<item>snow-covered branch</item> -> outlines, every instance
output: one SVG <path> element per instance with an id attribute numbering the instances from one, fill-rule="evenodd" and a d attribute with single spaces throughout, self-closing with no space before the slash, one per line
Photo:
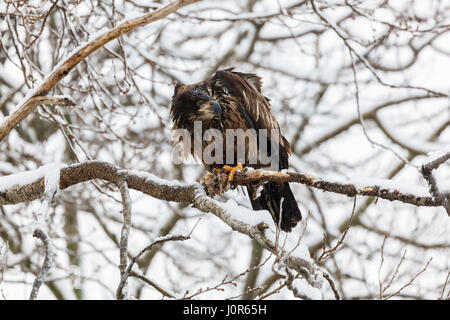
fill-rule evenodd
<path id="1" fill-rule="evenodd" d="M 434 207 L 444 206 L 444 201 L 442 197 L 436 198 L 429 194 L 426 187 L 397 184 L 393 180 L 373 179 L 369 178 L 365 179 L 346 180 L 338 181 L 331 179 L 316 177 L 306 173 L 287 171 L 249 170 L 250 171 L 237 172 L 232 183 L 236 185 L 244 185 L 250 182 L 262 182 L 271 181 L 300 183 L 310 187 L 324 191 L 353 197 L 357 195 L 375 197 L 391 201 L 399 201 L 417 206 Z M 95 179 L 101 179 L 119 185 L 125 181 L 130 189 L 140 191 L 155 198 L 168 201 L 194 203 L 197 185 L 183 183 L 162 179 L 146 172 L 131 170 L 126 170 L 106 162 L 98 161 L 89 161 L 61 168 L 59 189 L 63 190 L 73 185 Z M 45 191 L 44 176 L 39 176 L 39 169 L 25 173 L 21 173 L 0 178 L 0 205 L 14 204 L 31 201 L 42 197 Z M 20 179 L 24 179 L 25 183 L 19 183 Z M 17 181 L 13 185 L 11 181 Z"/>
<path id="2" fill-rule="evenodd" d="M 399 184 L 391 180 L 385 179 L 360 179 L 336 181 L 332 179 L 322 178 L 303 173 L 288 171 L 279 172 L 260 170 L 256 170 L 245 173 L 236 173 L 233 183 L 241 185 L 250 182 L 263 182 L 267 181 L 290 182 L 300 183 L 313 188 L 328 192 L 342 194 L 351 197 L 358 195 L 375 197 L 391 201 L 398 201 L 418 206 L 428 206 L 435 207 L 444 205 L 442 199 L 435 199 L 428 194 L 425 187 L 416 187 Z"/>

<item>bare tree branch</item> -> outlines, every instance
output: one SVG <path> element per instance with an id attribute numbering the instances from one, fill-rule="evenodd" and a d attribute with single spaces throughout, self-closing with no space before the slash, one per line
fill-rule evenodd
<path id="1" fill-rule="evenodd" d="M 435 199 L 439 199 L 442 203 L 442 205 L 446 211 L 450 218 L 450 193 L 441 193 L 434 177 L 432 171 L 436 169 L 450 158 L 450 151 L 434 160 L 427 163 L 422 166 L 421 171 L 424 178 L 428 184 L 430 193 Z"/>
<path id="2" fill-rule="evenodd" d="M 127 264 L 128 242 L 130 232 L 131 228 L 131 201 L 127 184 L 125 181 L 120 184 L 120 191 L 122 199 L 123 207 L 122 213 L 124 218 L 123 227 L 122 226 L 120 245 L 120 262 L 119 267 L 121 278 L 124 276 Z M 123 286 L 122 290 L 118 291 L 117 299 L 122 300 L 127 299 L 128 293 L 127 279 L 125 279 L 122 285 Z"/>
<path id="3" fill-rule="evenodd" d="M 32 300 L 36 299 L 40 288 L 42 284 L 46 281 L 48 273 L 52 266 L 54 251 L 54 247 L 50 238 L 47 233 L 40 229 L 36 229 L 33 234 L 33 236 L 40 239 L 44 244 L 45 252 L 45 256 L 43 264 L 41 269 L 38 275 L 35 279 L 32 288 L 29 299 Z"/>

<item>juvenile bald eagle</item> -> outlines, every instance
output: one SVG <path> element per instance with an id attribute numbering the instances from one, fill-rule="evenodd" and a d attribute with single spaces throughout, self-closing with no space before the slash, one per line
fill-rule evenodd
<path id="1" fill-rule="evenodd" d="M 281 134 L 279 125 L 271 111 L 269 99 L 262 94 L 262 79 L 255 74 L 237 72 L 232 69 L 217 71 L 211 78 L 195 84 L 187 85 L 177 83 L 174 90 L 170 113 L 174 129 L 187 129 L 193 138 L 194 132 L 194 123 L 200 121 L 202 133 L 209 129 L 217 129 L 223 134 L 224 150 L 224 160 L 217 163 L 207 163 L 203 158 L 203 153 L 197 155 L 192 145 L 191 152 L 193 156 L 201 159 L 207 170 L 211 172 L 224 167 L 236 167 L 238 163 L 237 155 L 234 156 L 232 161 L 225 159 L 227 145 L 237 147 L 235 139 L 227 141 L 226 129 L 239 129 L 246 130 L 251 129 L 265 133 L 258 136 L 258 142 L 262 139 L 267 139 L 265 152 L 275 145 L 273 141 L 278 145 L 277 170 L 288 169 L 288 158 L 291 153 L 290 144 Z M 266 182 L 257 193 L 257 184 L 247 184 L 248 195 L 254 210 L 269 210 L 276 224 L 279 224 L 281 215 L 281 229 L 289 232 L 301 219 L 301 213 L 288 183 Z M 265 166 L 260 161 L 254 162 L 249 161 L 250 149 L 249 141 L 246 140 L 245 147 L 246 153 L 243 165 L 257 169 Z M 273 140 L 274 132 L 279 134 L 279 139 Z M 203 142 L 201 152 L 206 146 L 206 142 Z M 262 152 L 259 147 L 259 142 L 256 147 L 258 152 Z"/>

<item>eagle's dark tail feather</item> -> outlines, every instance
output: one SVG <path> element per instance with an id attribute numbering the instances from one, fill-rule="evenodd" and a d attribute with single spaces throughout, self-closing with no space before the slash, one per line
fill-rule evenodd
<path id="1" fill-rule="evenodd" d="M 256 194 L 256 198 L 254 200 L 256 186 L 247 183 L 247 189 L 252 206 L 254 210 L 268 210 L 271 214 L 276 224 L 279 225 L 280 209 L 281 206 L 281 224 L 280 226 L 283 231 L 290 232 L 292 228 L 296 226 L 301 219 L 301 212 L 290 188 L 289 183 L 285 182 L 280 183 L 278 182 L 267 182 L 262 187 L 260 194 Z"/>

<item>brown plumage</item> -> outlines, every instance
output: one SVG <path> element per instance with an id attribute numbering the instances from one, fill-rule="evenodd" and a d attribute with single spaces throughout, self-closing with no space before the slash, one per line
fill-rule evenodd
<path id="1" fill-rule="evenodd" d="M 220 168 L 225 165 L 236 166 L 239 159 L 235 153 L 232 161 L 226 161 L 226 147 L 232 145 L 236 148 L 237 140 L 227 141 L 225 133 L 227 129 L 234 129 L 251 130 L 267 129 L 267 135 L 258 136 L 257 144 L 251 145 L 250 139 L 245 142 L 245 159 L 241 159 L 244 165 L 255 168 L 261 168 L 267 165 L 259 161 L 255 163 L 250 163 L 252 151 L 256 150 L 260 153 L 265 151 L 259 150 L 259 139 L 266 139 L 267 149 L 270 150 L 271 144 L 274 140 L 271 136 L 271 128 L 279 135 L 278 146 L 278 170 L 288 169 L 288 158 L 291 153 L 290 144 L 281 134 L 279 125 L 271 111 L 269 99 L 262 94 L 262 80 L 256 74 L 242 73 L 228 69 L 216 72 L 212 77 L 204 81 L 190 85 L 186 85 L 178 83 L 175 87 L 170 113 L 174 129 L 186 129 L 190 132 L 193 140 L 194 121 L 202 121 L 202 133 L 209 129 L 217 129 L 222 133 L 224 145 L 223 160 L 218 163 L 207 163 L 203 158 L 203 151 L 207 145 L 207 141 L 203 142 L 201 154 L 192 147 L 191 152 L 193 156 L 200 159 L 208 171 L 212 172 L 214 168 Z M 253 209 L 258 210 L 268 210 L 278 225 L 281 211 L 281 230 L 290 231 L 301 219 L 300 211 L 288 183 L 268 182 L 262 185 L 262 191 L 257 195 L 255 184 L 248 184 L 247 189 Z"/>

